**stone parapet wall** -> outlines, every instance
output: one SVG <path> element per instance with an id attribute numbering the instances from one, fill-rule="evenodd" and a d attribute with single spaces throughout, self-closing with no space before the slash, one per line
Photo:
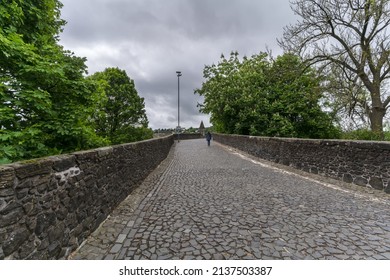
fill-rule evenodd
<path id="1" fill-rule="evenodd" d="M 178 140 L 189 140 L 205 138 L 202 134 L 198 134 L 194 133 L 195 134 L 187 133 L 182 133 L 180 134 L 174 134 L 174 139 L 176 140 L 180 139 Z"/>
<path id="2" fill-rule="evenodd" d="M 114 208 L 136 188 L 167 156 L 174 140 L 173 135 L 169 137 L 79 152 L 7 165 L 0 166 L 0 259 L 64 259 L 82 243 L 106 218 Z"/>
<path id="3" fill-rule="evenodd" d="M 293 167 L 308 172 L 318 174 L 340 180 L 345 182 L 380 190 L 390 194 L 390 142 L 354 141 L 328 140 L 293 139 L 285 138 L 256 137 L 250 136 L 217 134 L 212 134 L 216 141 L 221 143 L 243 151 L 253 156 L 270 161 Z"/>

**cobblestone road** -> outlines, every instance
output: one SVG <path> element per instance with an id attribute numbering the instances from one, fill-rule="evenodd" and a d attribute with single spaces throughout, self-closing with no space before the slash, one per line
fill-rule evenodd
<path id="1" fill-rule="evenodd" d="M 390 259 L 390 197 L 381 193 L 382 198 L 358 188 L 354 190 L 319 181 L 311 175 L 304 176 L 258 162 L 228 150 L 228 148 L 215 143 L 208 147 L 206 141 L 201 139 L 177 142 L 166 160 L 148 177 L 141 187 L 126 199 L 71 257 L 73 259 Z"/>

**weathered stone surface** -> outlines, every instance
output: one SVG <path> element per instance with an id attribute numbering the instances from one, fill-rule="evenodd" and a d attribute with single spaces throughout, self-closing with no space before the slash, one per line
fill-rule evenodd
<path id="1" fill-rule="evenodd" d="M 333 185 L 322 181 L 312 174 L 297 176 L 264 162 L 257 162 L 246 155 L 237 156 L 229 153 L 227 147 L 216 145 L 209 146 L 202 140 L 196 141 L 183 141 L 173 149 L 170 157 L 152 173 L 134 193 L 126 198 L 110 215 L 108 219 L 94 232 L 71 258 L 78 259 L 167 259 L 171 260 L 186 259 L 301 259 L 369 259 L 375 256 L 380 259 L 385 259 L 383 253 L 388 251 L 390 244 L 388 239 L 390 215 L 388 207 L 390 200 L 384 195 L 379 201 L 368 189 L 355 187 L 359 192 L 342 189 L 345 184 Z"/>
<path id="2" fill-rule="evenodd" d="M 50 258 L 57 259 L 61 256 L 59 255 L 61 252 L 61 246 L 59 242 L 58 241 L 54 241 L 56 242 L 51 243 L 47 249 L 49 259 Z"/>
<path id="3" fill-rule="evenodd" d="M 49 228 L 50 227 L 55 225 L 56 221 L 56 216 L 54 212 L 45 212 L 47 213 L 39 214 L 37 217 L 37 224 L 35 230 L 35 235 L 36 233 L 39 237 L 42 233 L 46 233 Z"/>
<path id="4" fill-rule="evenodd" d="M 15 192 L 13 188 L 11 187 L 7 188 L 0 188 L 0 197 L 5 197 L 3 198 L 14 196 L 15 194 Z"/>
<path id="5" fill-rule="evenodd" d="M 18 208 L 20 208 L 22 206 L 19 202 L 15 202 L 14 200 L 7 202 L 4 201 L 5 200 L 0 199 L 0 214 L 7 214 Z M 2 202 L 3 201 L 3 204 Z"/>
<path id="6" fill-rule="evenodd" d="M 4 252 L 1 246 L 0 248 L 0 260 L 3 260 L 5 256 L 4 253 Z"/>
<path id="7" fill-rule="evenodd" d="M 0 199 L 0 215 L 1 213 L 2 215 L 4 208 L 5 210 L 8 205 L 7 201 L 5 199 L 1 198 Z"/>
<path id="8" fill-rule="evenodd" d="M 349 174 L 344 174 L 343 181 L 347 183 L 352 183 L 353 181 L 353 177 Z"/>
<path id="9" fill-rule="evenodd" d="M 54 243 L 55 241 L 62 240 L 64 236 L 65 230 L 65 225 L 62 223 L 58 223 L 58 224 L 52 227 L 48 230 L 48 235 L 49 241 L 50 243 Z"/>
<path id="10" fill-rule="evenodd" d="M 9 255 L 16 251 L 29 237 L 30 235 L 29 231 L 25 228 L 19 228 L 12 232 L 2 245 L 5 256 Z"/>
<path id="11" fill-rule="evenodd" d="M 15 174 L 14 170 L 12 167 L 6 166 L 0 166 L 0 191 L 3 189 L 12 188 L 14 184 Z"/>
<path id="12" fill-rule="evenodd" d="M 378 177 L 372 177 L 369 181 L 369 185 L 375 189 L 382 190 L 384 189 L 384 185 L 382 179 Z"/>
<path id="13" fill-rule="evenodd" d="M 4 257 L 37 259 L 35 258 L 62 258 L 69 253 L 70 248 L 74 248 L 88 236 L 127 195 L 139 185 L 142 181 L 167 155 L 173 143 L 173 136 L 163 138 L 79 152 L 68 155 L 56 156 L 7 165 L 0 166 L 0 220 L 1 236 L 7 237 L 16 232 L 17 240 L 21 240 L 25 235 L 25 231 L 19 232 L 20 227 L 31 231 L 25 243 L 21 244 L 20 251 L 10 252 L 18 248 L 8 245 L 7 250 L 3 250 Z M 4 248 L 3 240 L 0 240 L 0 248 Z"/>
<path id="14" fill-rule="evenodd" d="M 93 258 L 168 259 L 206 259 L 219 258 L 223 259 L 278 258 L 302 259 L 320 256 L 325 259 L 336 258 L 362 259 L 382 255 L 387 244 L 389 214 L 387 206 L 363 196 L 355 196 L 350 192 L 340 192 L 317 183 L 263 168 L 234 156 L 234 160 L 221 149 L 199 145 L 188 144 L 183 141 L 178 147 L 176 160 L 166 167 L 166 172 L 150 181 L 149 191 L 140 190 L 146 199 L 120 209 L 121 219 L 116 218 L 109 226 L 103 228 L 106 239 L 95 243 L 90 252 Z M 21 244 L 11 252 L 4 250 L 4 243 L 0 244 L 4 257 L 54 259 L 69 255 L 69 248 L 76 248 L 99 224 L 121 200 L 129 194 L 164 157 L 171 147 L 171 140 L 159 139 L 113 148 L 112 152 L 105 152 L 99 154 L 96 150 L 75 155 L 80 173 L 76 176 L 34 175 L 30 181 L 44 183 L 43 177 L 53 178 L 61 184 L 39 191 L 35 185 L 26 183 L 31 178 L 19 179 L 12 182 L 24 184 L 22 188 L 14 186 L 23 202 L 20 207 L 14 207 L 0 219 L 1 224 L 9 214 L 23 213 L 17 221 L 0 228 L 1 241 L 21 229 L 33 230 L 23 242 L 24 232 L 19 232 L 17 238 Z M 310 168 L 318 168 L 319 173 L 328 172 L 334 177 L 342 178 L 345 171 L 356 177 L 367 178 L 367 183 L 375 177 L 388 181 L 385 177 L 376 175 L 378 168 L 370 169 L 372 165 L 363 163 L 365 159 L 373 162 L 374 157 L 351 152 L 353 145 L 331 142 L 322 145 L 335 150 L 315 154 L 329 162 L 329 166 L 317 167 L 311 162 L 301 164 Z M 273 149 L 278 149 L 284 154 L 304 162 L 309 160 L 307 154 L 310 150 L 321 146 L 322 141 L 315 141 L 307 148 L 305 140 L 284 140 L 281 147 L 276 139 L 267 139 Z M 259 154 L 274 157 L 272 150 L 251 149 Z M 340 154 L 340 150 L 354 158 L 354 163 L 348 163 Z M 40 207 L 36 214 L 32 210 L 29 217 L 24 215 L 31 210 L 32 204 Z M 5 209 L 13 197 L 4 196 Z M 38 250 L 29 255 L 33 243 Z M 120 248 L 112 248 L 117 240 L 124 243 L 117 243 Z M 118 253 L 101 256 L 111 250 Z M 350 166 L 358 171 L 352 174 Z M 245 145 L 251 146 L 249 139 Z M 127 214 L 133 208 L 133 214 Z"/>
<path id="15" fill-rule="evenodd" d="M 57 218 L 60 222 L 61 221 L 65 220 L 68 214 L 68 210 L 63 206 L 61 204 L 58 209 L 56 209 Z"/>
<path id="16" fill-rule="evenodd" d="M 24 212 L 23 207 L 17 207 L 19 208 L 15 208 L 5 214 L 1 214 L 0 224 L 0 228 L 5 228 L 11 225 L 13 225 L 19 222 L 19 220 L 23 218 L 24 214 Z"/>
<path id="17" fill-rule="evenodd" d="M 103 147 L 105 148 L 101 148 L 97 149 L 98 156 L 101 158 L 107 157 L 113 153 L 113 147 Z"/>
<path id="18" fill-rule="evenodd" d="M 259 158 L 273 162 L 279 163 L 297 168 L 304 171 L 322 175 L 358 185 L 361 186 L 370 186 L 375 189 L 382 190 L 386 192 L 390 192 L 386 186 L 386 182 L 390 180 L 390 173 L 386 171 L 387 161 L 390 156 L 390 143 L 382 142 L 358 141 L 325 140 L 293 139 L 245 136 L 237 135 L 232 135 L 214 134 L 214 139 L 221 143 L 243 151 Z"/>
<path id="19" fill-rule="evenodd" d="M 34 241 L 29 240 L 25 242 L 20 246 L 20 247 L 18 251 L 18 259 L 27 259 L 29 255 L 31 255 L 34 251 L 36 247 Z"/>
<path id="20" fill-rule="evenodd" d="M 56 171 L 59 172 L 67 170 L 77 165 L 76 162 L 76 157 L 73 155 L 60 155 L 62 156 L 53 157 L 53 164 L 52 168 Z"/>
<path id="21" fill-rule="evenodd" d="M 31 161 L 24 163 L 19 164 L 15 164 L 15 168 L 14 168 L 16 176 L 20 179 L 30 178 L 34 176 L 41 175 L 50 174 L 52 171 L 52 160 L 49 158 L 45 159 L 41 159 L 36 161 L 37 162 Z"/>
<path id="22" fill-rule="evenodd" d="M 368 182 L 369 181 L 365 178 L 361 177 L 357 177 L 354 181 L 355 184 L 361 186 L 367 186 Z"/>

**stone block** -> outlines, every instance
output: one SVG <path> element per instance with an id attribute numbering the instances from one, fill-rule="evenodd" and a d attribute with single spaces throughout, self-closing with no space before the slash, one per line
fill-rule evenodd
<path id="1" fill-rule="evenodd" d="M 384 190 L 384 185 L 382 179 L 378 177 L 373 177 L 369 180 L 369 184 L 372 188 L 380 190 Z"/>
<path id="2" fill-rule="evenodd" d="M 67 208 L 62 205 L 59 205 L 58 209 L 56 209 L 57 218 L 60 222 L 61 221 L 65 220 L 68 214 L 68 212 Z"/>
<path id="3" fill-rule="evenodd" d="M 48 229 L 56 224 L 56 216 L 54 212 L 48 212 L 40 214 L 39 214 L 37 218 L 37 224 L 35 229 L 35 233 L 39 236 L 48 231 Z"/>
<path id="4" fill-rule="evenodd" d="M 18 208 L 20 208 L 22 205 L 20 203 L 16 202 L 13 200 L 7 202 L 6 200 L 0 198 L 0 215 L 7 214 Z"/>
<path id="5" fill-rule="evenodd" d="M 47 192 L 48 190 L 48 186 L 44 185 L 39 185 L 38 187 L 37 185 L 37 189 L 36 187 L 38 193 L 41 194 L 43 194 Z"/>
<path id="6" fill-rule="evenodd" d="M 98 155 L 99 158 L 104 158 L 110 156 L 113 152 L 113 147 L 106 147 L 97 149 L 96 148 Z"/>
<path id="7" fill-rule="evenodd" d="M 311 167 L 310 170 L 310 172 L 314 174 L 318 174 L 319 172 L 317 167 Z"/>
<path id="8" fill-rule="evenodd" d="M 9 166 L 0 166 L 0 190 L 10 188 L 12 188 L 14 184 L 15 176 L 14 168 L 13 168 Z"/>
<path id="9" fill-rule="evenodd" d="M 18 252 L 18 259 L 25 259 L 34 252 L 35 248 L 35 244 L 34 241 L 29 240 L 19 247 Z"/>
<path id="10" fill-rule="evenodd" d="M 4 252 L 1 246 L 0 249 L 0 260 L 4 260 L 5 257 Z"/>
<path id="11" fill-rule="evenodd" d="M 62 250 L 61 251 L 61 246 L 59 242 L 57 241 L 55 242 L 50 244 L 48 248 L 47 247 L 48 255 L 49 259 L 57 259 L 61 256 L 59 256 Z"/>
<path id="12" fill-rule="evenodd" d="M 76 161 L 81 169 L 85 169 L 80 167 L 83 166 L 87 167 L 89 164 L 94 163 L 98 161 L 98 154 L 97 150 L 91 150 L 87 151 L 83 151 L 71 153 L 76 157 Z"/>
<path id="13" fill-rule="evenodd" d="M 10 211 L 6 214 L 1 214 L 0 224 L 0 228 L 4 228 L 8 226 L 13 225 L 19 222 L 24 216 L 24 211 L 22 207 L 18 207 Z"/>
<path id="14" fill-rule="evenodd" d="M 36 246 L 39 251 L 42 251 L 47 249 L 48 248 L 50 244 L 48 239 L 46 237 L 45 239 L 36 241 Z"/>
<path id="15" fill-rule="evenodd" d="M 76 166 L 77 164 L 75 155 L 60 155 L 62 156 L 53 157 L 53 169 L 57 172 L 61 172 L 69 169 Z"/>
<path id="16" fill-rule="evenodd" d="M 52 170 L 52 167 L 53 161 L 49 158 L 45 159 L 43 159 L 27 161 L 22 163 L 15 164 L 14 167 L 16 176 L 20 179 L 30 178 L 39 175 L 51 174 Z"/>
<path id="17" fill-rule="evenodd" d="M 80 236 L 83 231 L 83 227 L 82 224 L 80 224 L 76 226 L 77 227 L 73 229 L 70 234 L 76 237 Z"/>
<path id="18" fill-rule="evenodd" d="M 91 228 L 93 224 L 94 218 L 91 216 L 87 216 L 82 222 L 84 230 L 88 231 L 92 229 Z"/>
<path id="19" fill-rule="evenodd" d="M 37 219 L 34 215 L 33 217 L 29 217 L 26 222 L 26 225 L 31 232 L 34 232 L 35 229 L 37 224 Z"/>
<path id="20" fill-rule="evenodd" d="M 48 259 L 48 255 L 46 249 L 45 251 L 41 250 L 43 251 L 36 251 L 31 255 L 30 255 L 28 259 L 35 260 L 44 260 Z"/>
<path id="21" fill-rule="evenodd" d="M 368 182 L 369 181 L 365 178 L 361 177 L 357 177 L 357 179 L 356 177 L 353 183 L 360 186 L 367 186 Z"/>
<path id="22" fill-rule="evenodd" d="M 286 158 L 284 158 L 281 160 L 281 164 L 288 166 L 290 165 L 290 160 Z"/>
<path id="23" fill-rule="evenodd" d="M 29 188 L 24 188 L 22 189 L 16 189 L 15 194 L 16 194 L 16 198 L 19 200 L 26 199 L 24 198 L 28 197 L 30 190 Z"/>
<path id="24" fill-rule="evenodd" d="M 64 223 L 58 223 L 58 224 L 50 228 L 48 231 L 49 242 L 52 243 L 56 242 L 54 241 L 62 240 L 64 235 L 65 227 Z"/>
<path id="25" fill-rule="evenodd" d="M 10 234 L 8 238 L 4 241 L 3 245 L 3 249 L 5 256 L 11 255 L 13 253 L 18 250 L 19 247 L 28 239 L 30 235 L 29 231 L 25 228 L 23 227 L 19 227 L 21 228 L 18 228 Z"/>
<path id="26" fill-rule="evenodd" d="M 7 197 L 11 197 L 15 195 L 15 192 L 13 188 L 9 187 L 10 188 L 0 188 L 0 197 L 7 198 Z"/>
<path id="27" fill-rule="evenodd" d="M 44 210 L 48 210 L 52 208 L 52 204 L 53 198 L 54 197 L 53 193 L 48 193 L 39 199 L 39 204 Z"/>
<path id="28" fill-rule="evenodd" d="M 343 181 L 347 183 L 351 183 L 353 182 L 353 178 L 351 174 L 344 174 L 343 179 Z"/>
<path id="29" fill-rule="evenodd" d="M 0 215 L 5 208 L 6 210 L 6 208 L 8 204 L 6 200 L 0 197 Z"/>

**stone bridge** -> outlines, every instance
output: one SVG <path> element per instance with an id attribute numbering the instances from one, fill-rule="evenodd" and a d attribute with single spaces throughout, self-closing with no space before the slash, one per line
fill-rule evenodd
<path id="1" fill-rule="evenodd" d="M 0 259 L 234 259 L 390 259 L 390 198 L 389 194 L 390 160 L 390 143 L 286 139 L 217 135 L 210 148 L 204 139 L 191 139 L 174 143 L 174 136 L 109 147 L 0 166 Z"/>
<path id="2" fill-rule="evenodd" d="M 152 173 L 136 191 L 120 204 L 98 230 L 93 233 L 71 258 L 76 259 L 195 259 L 199 260 L 252 259 L 390 259 L 390 201 L 387 195 L 359 187 L 351 188 L 338 182 L 259 160 L 216 143 L 209 147 L 203 139 L 184 141 L 176 144 L 165 161 Z"/>

